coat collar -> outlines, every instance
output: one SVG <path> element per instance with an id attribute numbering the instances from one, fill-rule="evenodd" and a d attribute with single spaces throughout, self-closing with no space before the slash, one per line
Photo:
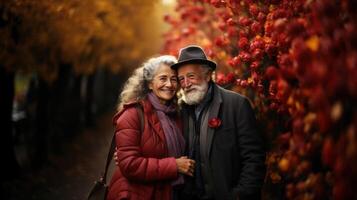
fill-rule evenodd
<path id="1" fill-rule="evenodd" d="M 216 129 L 212 128 L 211 129 L 208 125 L 209 120 L 213 118 L 217 118 L 219 113 L 220 107 L 222 102 L 222 98 L 221 89 L 216 84 L 212 84 L 213 90 L 213 98 L 211 103 L 208 109 L 208 117 L 206 117 L 202 124 L 201 131 L 205 131 L 207 134 L 207 139 L 206 144 L 208 144 L 203 146 L 207 146 L 206 152 L 209 159 L 210 153 L 210 152 L 214 134 Z"/>

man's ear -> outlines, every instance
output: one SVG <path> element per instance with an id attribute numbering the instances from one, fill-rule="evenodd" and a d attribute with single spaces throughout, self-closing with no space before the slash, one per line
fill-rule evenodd
<path id="1" fill-rule="evenodd" d="M 210 71 L 207 73 L 207 77 L 206 75 L 205 79 L 208 83 L 211 79 L 212 81 L 212 73 L 214 72 Z"/>

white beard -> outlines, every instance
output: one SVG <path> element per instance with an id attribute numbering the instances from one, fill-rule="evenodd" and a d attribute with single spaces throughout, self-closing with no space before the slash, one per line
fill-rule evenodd
<path id="1" fill-rule="evenodd" d="M 208 88 L 208 83 L 206 82 L 202 83 L 204 84 L 199 85 L 195 85 L 191 86 L 190 90 L 184 90 L 183 88 L 183 94 L 182 98 L 185 103 L 189 105 L 196 105 L 202 102 L 207 92 Z"/>

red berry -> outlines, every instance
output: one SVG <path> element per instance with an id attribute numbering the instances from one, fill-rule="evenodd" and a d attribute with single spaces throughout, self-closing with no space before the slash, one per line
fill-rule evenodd
<path id="1" fill-rule="evenodd" d="M 256 16 L 258 15 L 259 11 L 259 9 L 257 5 L 256 4 L 252 4 L 251 6 L 250 4 L 249 10 L 251 15 Z"/>
<path id="2" fill-rule="evenodd" d="M 252 23 L 251 28 L 251 29 L 253 33 L 258 34 L 261 32 L 262 28 L 261 24 L 258 22 L 256 21 Z"/>
<path id="3" fill-rule="evenodd" d="M 240 86 L 241 85 L 241 81 L 243 80 L 240 79 L 236 79 L 236 85 Z"/>
<path id="4" fill-rule="evenodd" d="M 259 83 L 257 87 L 258 88 L 258 92 L 261 93 L 265 92 L 264 91 L 264 86 L 263 85 Z"/>
<path id="5" fill-rule="evenodd" d="M 238 56 L 241 61 L 244 62 L 249 62 L 251 59 L 251 57 L 249 53 L 242 51 L 241 51 Z"/>
<path id="6" fill-rule="evenodd" d="M 273 97 L 275 97 L 275 95 L 277 91 L 277 81 L 273 80 L 270 82 L 269 89 L 269 95 Z"/>
<path id="7" fill-rule="evenodd" d="M 219 72 L 218 74 L 217 72 L 216 80 L 217 84 L 221 85 L 225 85 L 226 84 L 226 80 L 225 79 L 224 74 Z"/>
<path id="8" fill-rule="evenodd" d="M 215 39 L 215 44 L 220 47 L 222 47 L 226 45 L 226 38 L 225 40 L 224 36 L 220 36 L 216 38 Z"/>
<path id="9" fill-rule="evenodd" d="M 230 83 L 234 81 L 235 79 L 235 74 L 231 72 L 230 72 L 226 75 L 226 79 L 228 83 Z"/>
<path id="10" fill-rule="evenodd" d="M 238 30 L 234 27 L 230 27 L 232 26 L 228 27 L 228 28 L 227 32 L 229 37 L 237 36 L 238 32 Z"/>
<path id="11" fill-rule="evenodd" d="M 250 51 L 253 51 L 257 49 L 263 49 L 265 45 L 265 43 L 262 39 L 258 38 L 256 38 L 251 42 L 250 47 Z"/>
<path id="12" fill-rule="evenodd" d="M 247 50 L 249 46 L 249 42 L 247 38 L 245 37 L 241 37 L 238 42 L 238 47 L 243 50 Z"/>
<path id="13" fill-rule="evenodd" d="M 272 22 L 266 22 L 264 27 L 265 29 L 265 33 L 268 37 L 269 36 L 272 34 L 274 27 Z"/>
<path id="14" fill-rule="evenodd" d="M 277 68 L 273 66 L 269 66 L 269 68 L 268 66 L 265 72 L 265 76 L 269 79 L 271 80 L 273 79 L 277 79 L 277 78 L 279 74 L 279 72 Z"/>
<path id="15" fill-rule="evenodd" d="M 239 37 L 248 37 L 249 34 L 247 30 L 240 30 L 239 33 Z"/>
<path id="16" fill-rule="evenodd" d="M 260 62 L 256 61 L 255 61 L 251 63 L 250 68 L 253 70 L 257 70 L 259 66 Z"/>
<path id="17" fill-rule="evenodd" d="M 272 15 L 273 19 L 283 18 L 287 17 L 287 13 L 286 10 L 282 9 L 278 9 L 274 11 L 273 10 Z"/>
<path id="18" fill-rule="evenodd" d="M 231 18 L 229 18 L 226 22 L 227 25 L 232 26 L 236 25 L 236 22 Z"/>
<path id="19" fill-rule="evenodd" d="M 238 23 L 242 26 L 249 26 L 251 22 L 249 18 L 245 17 L 240 17 Z"/>
<path id="20" fill-rule="evenodd" d="M 276 55 L 277 53 L 277 49 L 276 45 L 275 45 L 272 43 L 267 43 L 266 45 L 265 43 L 265 47 L 264 49 L 267 54 L 271 57 Z"/>
<path id="21" fill-rule="evenodd" d="M 266 17 L 266 16 L 263 12 L 259 12 L 258 17 L 257 15 L 257 20 L 262 23 L 263 22 L 265 21 Z"/>
<path id="22" fill-rule="evenodd" d="M 247 80 L 241 80 L 240 84 L 241 86 L 241 87 L 245 88 L 249 85 L 248 84 Z"/>
<path id="23" fill-rule="evenodd" d="M 215 54 L 213 50 L 211 49 L 213 48 L 208 48 L 207 50 L 206 48 L 206 52 L 208 56 L 208 57 L 212 58 L 215 57 Z"/>
<path id="24" fill-rule="evenodd" d="M 239 60 L 238 56 L 235 56 L 233 59 L 235 66 L 239 65 L 240 63 L 240 58 Z"/>
<path id="25" fill-rule="evenodd" d="M 228 61 L 228 63 L 231 67 L 235 67 L 239 65 L 240 64 L 240 60 L 239 60 L 238 56 L 236 56 L 234 57 Z"/>
<path id="26" fill-rule="evenodd" d="M 283 54 L 279 56 L 278 57 L 278 64 L 281 66 L 290 66 L 292 65 L 292 61 L 290 55 L 288 54 Z"/>
<path id="27" fill-rule="evenodd" d="M 226 4 L 227 3 L 223 0 L 211 0 L 210 2 L 213 6 L 217 8 L 222 7 L 224 7 Z"/>
<path id="28" fill-rule="evenodd" d="M 252 54 L 253 58 L 256 60 L 261 60 L 264 54 L 264 51 L 260 49 L 257 48 L 257 50 L 256 48 Z"/>

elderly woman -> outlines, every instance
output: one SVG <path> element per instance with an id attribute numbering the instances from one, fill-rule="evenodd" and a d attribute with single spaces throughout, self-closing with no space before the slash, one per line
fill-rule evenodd
<path id="1" fill-rule="evenodd" d="M 167 200 L 172 199 L 177 199 L 178 188 L 184 183 L 182 174 L 192 176 L 194 167 L 194 161 L 182 156 L 184 152 L 185 144 L 181 129 L 180 122 L 176 107 L 176 93 L 178 88 L 177 73 L 169 67 L 177 61 L 173 56 L 161 56 L 159 57 L 150 59 L 134 72 L 134 74 L 128 79 L 120 96 L 120 102 L 118 108 L 118 112 L 114 117 L 114 123 L 116 127 L 116 133 L 117 155 L 118 167 L 115 172 L 110 183 L 107 200 L 136 199 L 140 200 L 159 199 Z M 138 113 L 138 109 L 143 109 L 143 124 L 141 124 L 140 114 Z"/>

